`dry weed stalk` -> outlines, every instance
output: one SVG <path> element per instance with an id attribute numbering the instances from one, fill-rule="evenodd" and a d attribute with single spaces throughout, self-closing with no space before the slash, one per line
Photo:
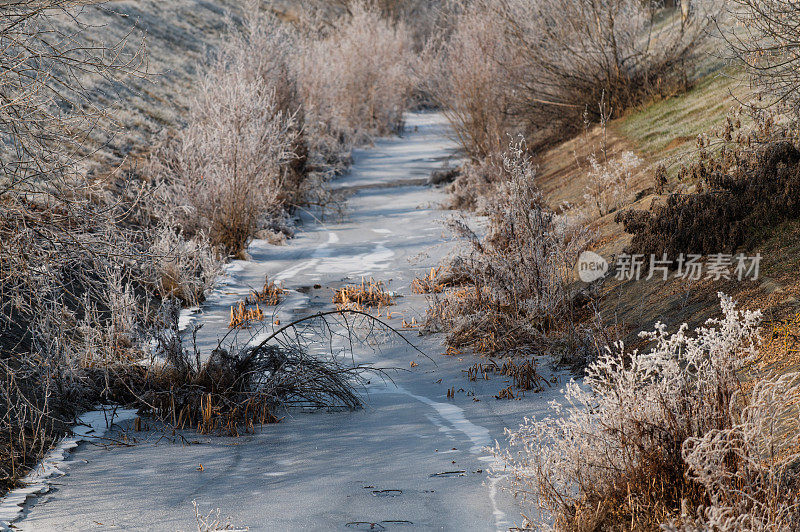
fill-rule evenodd
<path id="1" fill-rule="evenodd" d="M 247 305 L 254 305 L 260 303 L 262 303 L 268 306 L 274 306 L 280 303 L 285 292 L 283 286 L 273 281 L 270 282 L 268 276 L 266 276 L 263 288 L 259 291 L 255 290 L 251 290 L 251 295 L 245 299 L 244 304 Z"/>
<path id="2" fill-rule="evenodd" d="M 588 203 L 596 208 L 600 217 L 604 216 L 620 208 L 629 201 L 630 189 L 630 181 L 634 170 L 642 164 L 642 160 L 632 152 L 626 151 L 614 159 L 608 155 L 607 125 L 612 111 L 605 106 L 605 94 L 599 103 L 599 126 L 601 130 L 599 151 L 595 146 L 588 158 L 589 166 L 588 170 L 589 180 L 584 198 Z M 588 140 L 590 127 L 588 114 L 584 112 L 584 136 Z"/>
<path id="3" fill-rule="evenodd" d="M 241 301 L 236 305 L 232 306 L 230 310 L 230 318 L 228 328 L 230 329 L 243 328 L 249 328 L 253 322 L 259 322 L 264 320 L 265 316 L 258 303 L 255 304 L 255 308 L 247 308 L 248 303 Z"/>
<path id="4" fill-rule="evenodd" d="M 414 279 L 411 285 L 413 293 L 417 294 L 440 293 L 444 291 L 450 284 L 442 278 L 448 276 L 444 266 L 437 266 L 439 267 L 431 268 L 426 276 Z"/>

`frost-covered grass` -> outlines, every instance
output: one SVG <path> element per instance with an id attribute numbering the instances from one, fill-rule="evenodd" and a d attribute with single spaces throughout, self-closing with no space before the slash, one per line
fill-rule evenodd
<path id="1" fill-rule="evenodd" d="M 740 311 L 731 299 L 720 294 L 723 316 L 690 334 L 685 325 L 671 335 L 662 324 L 642 336 L 653 343 L 647 351 L 628 351 L 619 343 L 588 367 L 584 383 L 570 382 L 564 389 L 565 402 L 553 405 L 553 416 L 527 421 L 517 429 L 509 431 L 509 447 L 498 446 L 495 451 L 512 475 L 511 490 L 527 499 L 526 519 L 532 526 L 562 530 L 612 529 L 653 529 L 664 523 L 669 529 L 702 530 L 795 530 L 800 522 L 798 459 L 797 402 L 800 397 L 800 374 L 794 373 L 757 383 L 749 392 L 740 379 L 758 353 L 760 312 Z"/>

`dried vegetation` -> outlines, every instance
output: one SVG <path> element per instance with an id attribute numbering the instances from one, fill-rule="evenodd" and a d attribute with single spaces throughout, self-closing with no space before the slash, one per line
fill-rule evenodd
<path id="1" fill-rule="evenodd" d="M 589 366 L 584 385 L 572 382 L 565 388 L 565 402 L 555 406 L 551 416 L 529 421 L 510 433 L 510 448 L 496 451 L 511 473 L 513 489 L 532 503 L 525 516 L 531 526 L 545 526 L 550 519 L 561 530 L 610 529 L 653 529 L 662 524 L 671 530 L 793 530 L 800 523 L 797 440 L 798 374 L 792 373 L 759 382 L 748 392 L 739 380 L 757 359 L 760 313 L 737 310 L 731 299 L 721 295 L 723 316 L 688 335 L 686 325 L 672 335 L 659 323 L 653 333 L 642 333 L 654 345 L 645 352 L 627 351 L 620 343 Z"/>
<path id="2" fill-rule="evenodd" d="M 345 309 L 362 311 L 376 309 L 380 315 L 382 307 L 390 306 L 394 304 L 394 298 L 390 293 L 386 291 L 384 283 L 373 279 L 368 280 L 362 279 L 361 283 L 354 285 L 348 285 L 334 291 L 333 302 L 337 309 L 343 310 Z"/>
<path id="3" fill-rule="evenodd" d="M 617 218 L 633 236 L 630 252 L 674 258 L 681 253 L 703 254 L 732 253 L 739 249 L 752 247 L 769 229 L 800 216 L 800 207 L 796 192 L 800 186 L 800 153 L 788 139 L 795 135 L 791 126 L 777 124 L 777 111 L 752 111 L 752 126 L 742 129 L 743 118 L 750 118 L 745 109 L 740 108 L 729 116 L 715 142 L 704 136 L 697 138 L 698 160 L 679 168 L 679 178 L 695 183 L 696 192 L 670 194 L 664 201 L 652 203 L 649 211 L 628 210 L 618 213 Z"/>
<path id="4" fill-rule="evenodd" d="M 548 337 L 578 338 L 578 330 L 572 326 L 585 305 L 570 288 L 575 261 L 590 241 L 591 234 L 581 225 L 566 217 L 555 214 L 546 207 L 536 186 L 534 165 L 524 150 L 524 144 L 520 142 L 512 145 L 504 156 L 503 165 L 504 179 L 492 199 L 485 203 L 484 210 L 489 222 L 488 233 L 481 238 L 462 221 L 450 220 L 451 229 L 468 242 L 468 251 L 453 263 L 457 270 L 458 284 L 439 295 L 434 290 L 431 308 L 428 313 L 427 328 L 446 330 L 448 344 L 455 349 L 470 349 L 482 354 L 529 352 L 544 343 Z"/>

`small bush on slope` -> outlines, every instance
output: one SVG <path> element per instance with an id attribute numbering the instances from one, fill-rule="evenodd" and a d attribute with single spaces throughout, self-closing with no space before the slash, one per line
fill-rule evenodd
<path id="1" fill-rule="evenodd" d="M 796 1 L 778 0 L 730 0 L 727 4 L 728 11 L 735 22 L 735 29 L 724 33 L 733 54 L 736 63 L 743 66 L 748 73 L 753 84 L 761 90 L 764 98 L 758 105 L 767 106 L 780 102 L 788 103 L 796 118 L 800 116 L 800 100 L 798 96 L 800 59 L 794 51 L 800 41 L 800 6 Z"/>
<path id="2" fill-rule="evenodd" d="M 178 221 L 188 235 L 207 233 L 212 244 L 231 254 L 240 254 L 264 219 L 278 219 L 295 197 L 301 194 L 302 173 L 298 176 L 292 164 L 302 156 L 296 152 L 300 144 L 300 126 L 297 122 L 298 103 L 292 78 L 287 78 L 291 38 L 273 19 L 257 17 L 250 20 L 242 33 L 207 66 L 208 70 L 199 83 L 195 97 L 191 103 L 186 128 L 179 131 L 176 140 L 164 147 L 159 155 L 160 172 L 173 194 L 166 199 L 165 211 L 174 210 L 174 202 L 187 207 L 178 213 Z"/>
<path id="3" fill-rule="evenodd" d="M 626 231 L 634 235 L 629 248 L 630 252 L 674 258 L 681 253 L 707 254 L 735 252 L 739 247 L 753 245 L 760 231 L 800 217 L 800 152 L 787 138 L 787 129 L 775 124 L 773 113 L 758 113 L 754 130 L 748 133 L 741 130 L 741 119 L 736 115 L 730 117 L 720 136 L 718 148 L 705 137 L 698 138 L 699 160 L 680 169 L 680 176 L 697 182 L 698 191 L 690 194 L 672 194 L 662 203 L 652 203 L 650 211 L 627 210 L 618 213 L 616 220 L 623 223 Z"/>
<path id="4" fill-rule="evenodd" d="M 641 334 L 655 344 L 648 352 L 627 352 L 620 343 L 588 367 L 584 387 L 573 381 L 564 390 L 566 403 L 553 405 L 553 417 L 527 421 L 517 430 L 509 431 L 510 447 L 494 449 L 511 474 L 511 489 L 534 504 L 525 516 L 532 526 L 554 525 L 557 530 L 652 529 L 663 523 L 674 529 L 701 530 L 720 529 L 795 530 L 800 522 L 799 484 L 796 469 L 800 439 L 797 428 L 798 373 L 760 383 L 748 394 L 738 378 L 756 356 L 760 312 L 738 311 L 730 298 L 720 294 L 723 319 L 713 320 L 690 336 L 685 325 L 672 335 L 659 323 L 653 332 Z"/>
<path id="5" fill-rule="evenodd" d="M 620 113 L 651 98 L 670 94 L 687 88 L 692 58 L 697 46 L 706 35 L 715 2 L 693 3 L 693 15 L 683 19 L 677 9 L 660 9 L 660 3 L 640 0 L 577 0 L 507 1 L 479 0 L 463 8 L 446 30 L 444 42 L 428 54 L 438 66 L 429 68 L 430 92 L 445 108 L 464 149 L 474 159 L 503 151 L 507 133 L 522 132 L 534 147 L 563 139 L 579 132 L 582 115 L 587 109 L 593 121 L 599 119 L 596 104 L 604 98 L 612 110 Z"/>

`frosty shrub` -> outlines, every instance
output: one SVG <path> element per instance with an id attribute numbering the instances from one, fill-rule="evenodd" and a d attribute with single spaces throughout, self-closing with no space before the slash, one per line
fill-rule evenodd
<path id="1" fill-rule="evenodd" d="M 741 248 L 751 248 L 759 244 L 764 232 L 800 216 L 800 196 L 794 192 L 800 187 L 800 152 L 790 139 L 793 129 L 779 123 L 774 110 L 754 110 L 749 117 L 741 107 L 729 115 L 721 130 L 697 137 L 698 160 L 680 166 L 678 176 L 679 180 L 691 180 L 697 187 L 695 192 L 686 194 L 670 194 L 663 203 L 657 203 L 648 210 L 629 209 L 618 212 L 615 219 L 624 224 L 625 230 L 633 235 L 628 251 L 639 254 L 674 257 L 682 253 L 708 254 L 721 252 L 732 253 Z M 743 125 L 743 121 L 752 121 L 751 126 Z"/>
<path id="2" fill-rule="evenodd" d="M 530 506 L 524 517 L 533 526 L 553 526 L 560 530 L 614 529 L 653 529 L 663 522 L 676 529 L 713 529 L 792 530 L 797 526 L 798 511 L 796 466 L 798 374 L 759 383 L 748 394 L 738 378 L 754 359 L 759 336 L 760 312 L 740 311 L 729 297 L 720 294 L 723 318 L 710 321 L 690 336 L 685 325 L 671 335 L 660 322 L 651 333 L 641 333 L 653 346 L 645 352 L 628 351 L 619 343 L 588 367 L 584 384 L 572 381 L 564 388 L 565 403 L 554 403 L 552 415 L 538 420 L 529 419 L 519 428 L 509 432 L 509 448 L 496 447 L 495 452 L 510 473 L 512 490 L 526 498 Z"/>
<path id="3" fill-rule="evenodd" d="M 423 55 L 423 84 L 426 90 L 443 109 L 462 147 L 472 158 L 480 159 L 503 152 L 508 144 L 509 114 L 513 89 L 506 84 L 507 77 L 504 71 L 510 60 L 512 51 L 505 37 L 501 21 L 490 10 L 481 9 L 479 4 L 469 8 L 455 18 L 451 35 L 440 44 L 431 44 Z"/>
<path id="4" fill-rule="evenodd" d="M 759 105 L 784 102 L 791 106 L 796 118 L 800 110 L 800 100 L 798 96 L 800 59 L 794 51 L 800 42 L 800 6 L 797 1 L 777 0 L 732 0 L 727 3 L 728 11 L 736 23 L 729 32 L 724 34 L 729 44 L 737 63 L 746 69 L 755 85 L 763 91 L 764 100 Z"/>
<path id="5" fill-rule="evenodd" d="M 305 105 L 307 130 L 311 151 L 325 163 L 335 162 L 355 144 L 369 142 L 372 137 L 397 132 L 402 125 L 402 116 L 407 107 L 413 83 L 410 68 L 412 57 L 412 40 L 402 23 L 395 25 L 382 18 L 378 10 L 363 3 L 355 3 L 350 6 L 349 13 L 335 21 L 331 30 L 322 35 L 312 35 L 307 38 L 296 68 L 303 101 Z"/>
<path id="6" fill-rule="evenodd" d="M 507 133 L 523 133 L 534 148 L 578 133 L 582 114 L 588 107 L 593 121 L 598 119 L 596 104 L 604 95 L 611 108 L 621 112 L 648 99 L 684 90 L 689 85 L 691 58 L 705 35 L 717 2 L 694 2 L 691 15 L 685 18 L 679 9 L 663 7 L 660 2 L 636 0 L 545 0 L 533 2 L 526 0 L 478 0 L 465 7 L 443 34 L 444 44 L 434 47 L 437 66 L 428 76 L 431 84 L 429 90 L 446 110 L 464 148 L 473 158 L 503 151 Z"/>
<path id="7" fill-rule="evenodd" d="M 177 298 L 186 305 L 196 305 L 204 300 L 204 294 L 213 284 L 216 278 L 221 272 L 221 264 L 212 246 L 203 233 L 199 233 L 189 240 L 185 239 L 181 233 L 168 224 L 162 224 L 155 229 L 149 249 L 152 268 L 151 277 L 155 283 L 154 290 L 163 299 Z"/>
<path id="8" fill-rule="evenodd" d="M 451 228 L 468 239 L 470 252 L 462 256 L 458 262 L 463 285 L 447 292 L 441 300 L 434 302 L 429 314 L 429 324 L 447 325 L 449 345 L 459 348 L 469 347 L 483 353 L 508 352 L 527 349 L 553 331 L 564 328 L 572 308 L 572 297 L 567 286 L 572 280 L 572 270 L 579 255 L 590 241 L 590 234 L 579 223 L 554 213 L 545 206 L 541 195 L 534 182 L 535 166 L 525 152 L 524 141 L 512 143 L 502 159 L 505 177 L 491 198 L 485 201 L 480 211 L 489 217 L 489 233 L 482 239 L 461 221 L 451 221 Z"/>
<path id="9" fill-rule="evenodd" d="M 629 184 L 634 170 L 641 165 L 641 161 L 633 152 L 627 151 L 622 153 L 619 157 L 609 158 L 604 155 L 599 158 L 596 153 L 589 156 L 589 182 L 584 197 L 589 204 L 596 208 L 600 217 L 616 210 L 626 203 L 629 198 Z"/>
<path id="10" fill-rule="evenodd" d="M 268 19 L 261 23 L 250 23 L 248 32 L 207 66 L 208 70 L 198 84 L 196 95 L 190 106 L 187 126 L 179 132 L 176 141 L 166 146 L 159 157 L 163 164 L 162 172 L 166 182 L 172 185 L 174 200 L 187 207 L 179 221 L 188 236 L 202 232 L 207 234 L 212 244 L 231 254 L 240 254 L 265 217 L 280 217 L 289 198 L 297 193 L 297 179 L 290 179 L 289 164 L 298 157 L 296 151 L 299 132 L 295 111 L 290 111 L 295 102 L 291 82 L 284 77 L 287 71 L 282 62 L 283 46 L 288 37 Z"/>
<path id="11" fill-rule="evenodd" d="M 594 106 L 604 93 L 611 108 L 621 111 L 653 95 L 661 95 L 685 88 L 690 58 L 705 35 L 716 2 L 693 2 L 693 14 L 685 19 L 679 10 L 660 9 L 660 2 L 636 0 L 545 0 L 534 2 L 519 0 L 497 3 L 486 0 L 487 9 L 495 11 L 504 22 L 510 44 L 519 54 L 522 64 L 506 71 L 520 98 L 518 111 L 527 123 L 557 136 L 570 132 L 579 122 L 580 115 L 587 107 L 594 114 Z"/>

